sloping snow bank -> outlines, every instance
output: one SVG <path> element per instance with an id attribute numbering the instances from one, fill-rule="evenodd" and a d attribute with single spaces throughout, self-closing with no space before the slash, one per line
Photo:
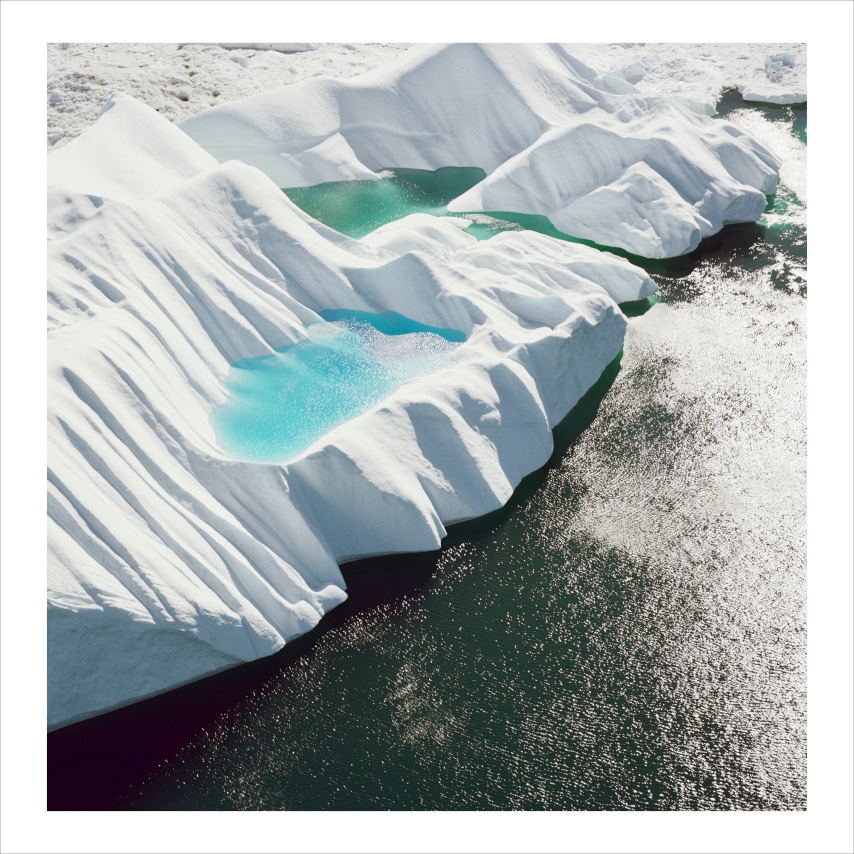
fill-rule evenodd
<path id="1" fill-rule="evenodd" d="M 545 463 L 552 449 L 551 430 L 621 350 L 626 321 L 614 303 L 650 295 L 655 286 L 644 272 L 613 256 L 529 233 L 505 233 L 483 243 L 466 234 L 463 221 L 416 215 L 382 228 L 358 243 L 340 235 L 301 213 L 262 172 L 241 162 L 219 163 L 155 111 L 125 96 L 115 96 L 92 128 L 48 158 L 48 509 L 49 726 L 58 727 L 273 652 L 309 629 L 346 595 L 337 562 L 360 555 L 436 548 L 449 522 L 480 515 L 502 505 L 523 476 Z M 338 428 L 286 466 L 228 460 L 217 446 L 209 415 L 226 397 L 224 382 L 231 362 L 298 341 L 321 309 L 397 311 L 428 325 L 457 328 L 467 333 L 452 369 L 410 381 L 369 413 Z"/>
<path id="2" fill-rule="evenodd" d="M 684 255 L 728 222 L 757 220 L 776 185 L 779 160 L 758 141 L 726 122 L 709 120 L 668 99 L 641 95 L 628 81 L 609 74 L 601 76 L 557 45 L 454 45 L 414 48 L 383 67 L 349 79 L 316 78 L 204 111 L 182 121 L 181 128 L 221 162 L 236 158 L 262 169 L 280 187 L 304 186 L 334 180 L 371 179 L 379 169 L 394 167 L 432 169 L 450 165 L 483 167 L 488 178 L 449 205 L 452 211 L 512 211 L 547 215 L 557 227 L 573 235 L 651 258 Z"/>

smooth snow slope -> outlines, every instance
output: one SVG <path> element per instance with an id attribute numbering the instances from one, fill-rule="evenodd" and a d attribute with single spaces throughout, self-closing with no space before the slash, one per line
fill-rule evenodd
<path id="1" fill-rule="evenodd" d="M 628 81 L 612 75 L 599 75 L 558 45 L 456 45 L 416 47 L 386 65 L 349 79 L 316 78 L 197 113 L 179 125 L 222 163 L 235 158 L 259 167 L 281 187 L 305 186 L 334 180 L 371 179 L 379 169 L 394 167 L 433 169 L 451 165 L 483 167 L 488 177 L 449 205 L 451 211 L 509 211 L 547 215 L 558 230 L 653 259 L 688 253 L 726 223 L 757 220 L 775 187 L 780 162 L 764 145 L 728 122 L 710 120 L 669 99 L 640 94 Z"/>
<path id="2" fill-rule="evenodd" d="M 465 221 L 419 215 L 385 226 L 358 243 L 325 227 L 299 211 L 261 171 L 234 160 L 220 165 L 180 129 L 134 98 L 115 96 L 91 129 L 48 157 L 48 287 L 49 727 L 61 726 L 274 651 L 311 627 L 346 595 L 337 562 L 360 555 L 436 548 L 450 522 L 483 514 L 505 503 L 522 476 L 545 463 L 552 448 L 551 431 L 621 349 L 626 322 L 615 302 L 644 298 L 655 288 L 644 272 L 614 256 L 529 233 L 511 232 L 480 243 L 464 232 Z M 399 312 L 428 325 L 458 328 L 467 334 L 452 369 L 410 381 L 368 414 L 338 428 L 286 466 L 228 460 L 217 446 L 209 417 L 226 396 L 223 383 L 231 362 L 299 341 L 320 310 L 332 308 Z"/>

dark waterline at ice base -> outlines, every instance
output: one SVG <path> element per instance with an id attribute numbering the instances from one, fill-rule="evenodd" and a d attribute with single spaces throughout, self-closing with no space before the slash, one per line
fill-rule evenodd
<path id="1" fill-rule="evenodd" d="M 556 450 L 548 466 L 523 480 L 507 507 L 484 519 L 453 527 L 441 551 L 345 564 L 349 600 L 325 617 L 318 630 L 274 656 L 116 713 L 51 734 L 51 807 L 157 810 L 290 809 L 802 810 L 806 808 L 806 235 L 803 205 L 791 191 L 781 187 L 761 224 L 728 228 L 690 261 L 653 273 L 661 289 L 657 305 L 630 318 L 623 355 L 555 433 Z"/>

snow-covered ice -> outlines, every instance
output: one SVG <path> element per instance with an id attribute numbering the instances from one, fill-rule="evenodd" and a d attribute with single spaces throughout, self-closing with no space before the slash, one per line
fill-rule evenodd
<path id="1" fill-rule="evenodd" d="M 317 78 L 196 113 L 179 126 L 221 162 L 236 158 L 259 167 L 281 187 L 306 186 L 329 181 L 372 178 L 383 168 L 435 169 L 451 165 L 483 168 L 488 177 L 449 205 L 450 211 L 509 211 L 545 215 L 563 232 L 645 257 L 662 258 L 688 253 L 726 223 L 758 220 L 775 185 L 780 161 L 758 141 L 729 123 L 698 115 L 670 99 L 642 94 L 621 78 L 598 74 L 558 45 L 454 45 L 414 48 L 387 65 L 354 78 Z"/>
<path id="2" fill-rule="evenodd" d="M 238 48 L 219 44 L 133 43 L 54 43 L 47 45 L 47 144 L 49 149 L 63 145 L 92 124 L 114 91 L 131 95 L 173 121 L 185 118 L 203 109 L 314 76 L 351 76 L 382 64 L 407 49 L 409 44 L 378 44 L 366 45 L 336 44 L 315 45 L 313 50 L 289 53 L 274 49 Z"/>
<path id="3" fill-rule="evenodd" d="M 717 102 L 724 91 L 737 90 L 746 101 L 782 104 L 802 104 L 807 102 L 807 43 L 794 44 L 692 43 L 681 44 L 629 43 L 597 44 L 565 44 L 567 49 L 601 73 L 616 76 L 632 84 L 644 94 L 667 95 L 704 114 L 714 115 Z"/>
<path id="4" fill-rule="evenodd" d="M 313 50 L 317 47 L 312 43 L 227 43 L 221 42 L 214 45 L 227 49 L 244 49 L 268 51 L 275 51 L 285 53 L 296 53 Z M 189 43 L 185 44 L 181 43 L 177 45 L 179 49 L 186 47 Z"/>
<path id="5" fill-rule="evenodd" d="M 272 43 L 264 50 L 220 44 L 140 43 L 48 43 L 47 122 L 47 147 L 62 145 L 91 124 L 113 90 L 132 95 L 175 122 L 206 108 L 317 76 L 349 77 L 382 65 L 413 46 L 409 44 L 357 44 L 325 43 L 294 45 L 314 48 L 301 53 L 280 53 L 281 45 Z M 713 115 L 722 91 L 736 88 L 746 99 L 774 103 L 801 103 L 806 101 L 806 44 L 615 43 L 611 44 L 572 43 L 563 47 L 600 73 L 629 82 L 643 94 L 670 96 L 700 113 Z M 794 57 L 794 63 L 770 59 L 779 56 Z"/>
<path id="6" fill-rule="evenodd" d="M 203 112 L 177 124 L 137 98 L 116 93 L 90 128 L 48 155 L 49 726 L 60 726 L 272 652 L 310 628 L 346 595 L 338 563 L 356 556 L 436 548 L 450 523 L 501 507 L 523 476 L 544 464 L 552 451 L 551 431 L 621 350 L 626 321 L 616 304 L 646 297 L 656 288 L 644 271 L 613 255 L 529 232 L 507 232 L 481 243 L 467 233 L 465 220 L 415 214 L 354 241 L 309 218 L 280 193 L 279 185 L 370 175 L 378 168 L 476 165 L 488 170 L 478 199 L 536 200 L 539 213 L 574 192 L 606 244 L 622 239 L 610 206 L 615 203 L 645 240 L 635 248 L 689 246 L 706 225 L 755 216 L 776 178 L 776 158 L 745 131 L 635 91 L 624 79 L 601 77 L 557 46 L 420 48 L 352 80 L 321 77 Z M 285 466 L 230 460 L 218 446 L 209 416 L 228 394 L 224 384 L 231 363 L 301 341 L 321 310 L 395 311 L 422 323 L 465 332 L 453 368 L 411 380 L 363 416 L 341 425 Z M 598 154 L 567 179 L 561 164 L 589 153 L 591 134 Z"/>

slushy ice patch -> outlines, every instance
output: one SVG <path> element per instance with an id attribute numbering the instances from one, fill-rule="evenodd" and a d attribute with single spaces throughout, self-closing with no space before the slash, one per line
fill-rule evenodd
<path id="1" fill-rule="evenodd" d="M 322 321 L 308 325 L 306 340 L 277 349 L 275 353 L 244 359 L 232 365 L 227 382 L 231 397 L 211 415 L 220 446 L 232 457 L 255 462 L 282 463 L 294 458 L 333 429 L 363 413 L 393 393 L 404 381 L 452 366 L 453 352 L 466 337 L 460 331 L 427 326 L 395 313 L 374 314 L 366 312 L 333 310 L 321 312 Z"/>

